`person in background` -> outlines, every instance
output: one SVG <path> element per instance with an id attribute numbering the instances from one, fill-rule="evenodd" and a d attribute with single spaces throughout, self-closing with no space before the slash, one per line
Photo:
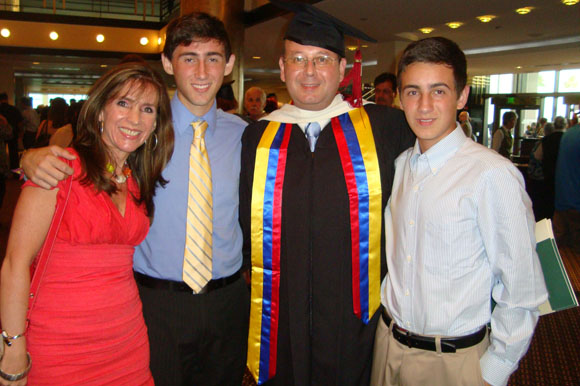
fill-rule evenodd
<path id="1" fill-rule="evenodd" d="M 22 97 L 20 100 L 20 106 L 21 114 L 23 119 L 21 125 L 21 127 L 23 134 L 22 140 L 24 149 L 30 148 L 34 143 L 36 136 L 37 130 L 39 126 L 40 122 L 39 116 L 36 111 L 32 107 L 32 98 L 28 97 Z"/>
<path id="2" fill-rule="evenodd" d="M 55 145 L 59 146 L 63 148 L 68 147 L 73 141 L 76 136 L 76 132 L 79 115 L 85 100 L 81 100 L 72 105 L 67 109 L 66 118 L 67 123 L 56 131 L 50 138 L 49 145 Z"/>
<path id="3" fill-rule="evenodd" d="M 375 339 L 372 382 L 374 386 L 393 385 L 505 385 L 529 346 L 539 315 L 537 307 L 548 298 L 539 260 L 535 251 L 534 218 L 521 174 L 511 162 L 466 137 L 456 119 L 457 110 L 463 108 L 468 98 L 467 63 L 464 53 L 454 42 L 440 36 L 412 42 L 404 51 L 398 65 L 399 95 L 406 118 L 417 138 L 415 145 L 396 159 L 392 195 L 385 216 L 388 273 L 381 287 L 382 312 Z M 488 337 L 488 322 L 492 327 Z"/>
<path id="4" fill-rule="evenodd" d="M 166 183 L 161 174 L 172 154 L 174 141 L 169 100 L 163 80 L 152 68 L 138 64 L 126 64 L 114 68 L 100 78 L 90 90 L 78 124 L 78 135 L 69 153 L 75 156 L 70 193 L 65 190 L 65 181 L 59 182 L 56 189 L 46 190 L 28 181 L 21 192 L 14 214 L 1 276 L 0 310 L 4 350 L 4 355 L 0 363 L 2 382 L 15 377 L 22 384 L 76 385 L 94 383 L 112 385 L 153 385 L 149 364 L 149 345 L 139 297 L 132 269 L 134 247 L 146 236 L 155 207 L 153 200 L 156 187 Z M 48 232 L 56 207 L 67 203 L 39 289 L 35 304 L 27 318 L 31 277 L 30 268 Z"/>
<path id="5" fill-rule="evenodd" d="M 51 100 L 49 109 L 47 119 L 42 121 L 38 127 L 35 141 L 39 144 L 43 144 L 45 136 L 51 137 L 56 131 L 67 123 L 66 116 L 67 110 L 69 106 L 63 98 L 58 97 Z"/>
<path id="6" fill-rule="evenodd" d="M 8 156 L 6 152 L 6 143 L 12 136 L 13 131 L 10 125 L 4 116 L 0 114 L 0 208 L 2 208 L 3 200 L 5 195 L 6 189 L 6 180 L 10 175 L 9 161 Z"/>
<path id="7" fill-rule="evenodd" d="M 536 126 L 536 132 L 535 130 L 536 137 L 542 137 L 548 134 L 545 133 L 545 126 L 548 122 L 547 118 L 543 117 L 541 118 L 540 118 Z"/>
<path id="8" fill-rule="evenodd" d="M 553 220 L 554 232 L 558 246 L 571 248 L 575 253 L 580 254 L 580 150 L 580 126 L 576 118 L 575 124 L 571 126 L 561 138 L 557 162 L 555 181 L 555 211 Z"/>
<path id="9" fill-rule="evenodd" d="M 244 109 L 248 118 L 252 121 L 256 121 L 265 115 L 264 108 L 266 104 L 266 94 L 262 88 L 258 87 L 250 87 L 246 92 L 244 98 Z"/>
<path id="10" fill-rule="evenodd" d="M 222 84 L 216 95 L 217 108 L 231 114 L 236 114 L 237 110 L 239 106 L 234 94 L 232 87 L 232 81 Z"/>
<path id="11" fill-rule="evenodd" d="M 460 124 L 461 127 L 466 137 L 469 138 L 473 139 L 473 133 L 472 126 L 470 121 L 469 113 L 466 111 L 461 111 L 458 117 Z"/>
<path id="12" fill-rule="evenodd" d="M 555 174 L 561 139 L 568 125 L 567 119 L 561 116 L 557 116 L 554 120 L 553 125 L 554 130 L 550 133 L 546 130 L 545 136 L 541 139 L 541 145 L 538 151 L 538 159 L 542 161 L 544 178 L 546 189 L 546 212 L 545 214 L 547 218 L 553 218 L 554 212 L 555 190 Z"/>
<path id="13" fill-rule="evenodd" d="M 516 124 L 518 117 L 516 113 L 512 111 L 508 111 L 503 114 L 502 119 L 502 126 L 498 128 L 493 130 L 492 135 L 492 146 L 491 148 L 506 158 L 511 159 L 511 156 L 513 144 L 513 138 L 511 133 Z"/>
<path id="14" fill-rule="evenodd" d="M 19 133 L 19 129 L 21 125 L 22 116 L 18 108 L 8 103 L 8 96 L 6 92 L 2 92 L 0 95 L 0 113 L 8 122 L 12 129 L 12 133 L 10 139 L 6 140 L 9 154 L 9 163 L 11 171 L 19 167 L 18 143 Z"/>
<path id="15" fill-rule="evenodd" d="M 375 93 L 375 103 L 381 105 L 392 107 L 397 94 L 396 88 L 397 82 L 396 76 L 391 73 L 386 72 L 377 76 L 374 81 Z"/>
<path id="16" fill-rule="evenodd" d="M 278 101 L 276 93 L 271 93 L 267 94 L 266 102 L 266 106 L 264 107 L 264 111 L 268 114 L 275 110 L 280 109 L 281 105 Z"/>

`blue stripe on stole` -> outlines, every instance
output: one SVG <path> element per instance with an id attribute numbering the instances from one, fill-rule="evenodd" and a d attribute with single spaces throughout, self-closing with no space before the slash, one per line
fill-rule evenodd
<path id="1" fill-rule="evenodd" d="M 358 138 L 349 114 L 346 113 L 339 116 L 339 118 L 348 147 L 357 185 L 359 208 L 359 241 L 360 289 L 361 319 L 367 323 L 369 319 L 369 268 L 368 264 L 369 254 L 369 195 L 366 169 Z"/>
<path id="2" fill-rule="evenodd" d="M 269 378 L 270 343 L 271 329 L 272 269 L 273 205 L 275 184 L 277 175 L 279 158 L 280 146 L 284 137 L 284 124 L 281 124 L 275 136 L 270 148 L 265 188 L 264 197 L 263 228 L 263 262 L 264 266 L 263 285 L 263 306 L 261 330 L 259 383 L 263 382 Z"/>

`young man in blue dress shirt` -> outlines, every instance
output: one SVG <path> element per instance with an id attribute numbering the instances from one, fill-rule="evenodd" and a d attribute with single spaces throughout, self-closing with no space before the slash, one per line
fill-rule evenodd
<path id="1" fill-rule="evenodd" d="M 165 71 L 175 77 L 177 88 L 172 104 L 175 144 L 173 156 L 162 176 L 170 182 L 163 188 L 157 189 L 155 199 L 155 217 L 147 237 L 135 252 L 134 267 L 149 335 L 151 352 L 151 368 L 156 385 L 240 385 L 245 368 L 249 311 L 249 291 L 240 273 L 242 265 L 242 235 L 238 220 L 238 191 L 240 167 L 241 138 L 246 122 L 235 116 L 216 109 L 215 98 L 224 78 L 231 73 L 235 60 L 223 23 L 216 18 L 202 13 L 193 13 L 174 20 L 167 26 L 167 35 L 162 60 Z M 200 293 L 196 294 L 182 281 L 188 201 L 189 156 L 193 135 L 191 123 L 201 119 L 208 123 L 205 139 L 212 175 L 213 206 L 212 261 L 212 279 Z M 32 171 L 27 174 L 40 185 L 48 186 L 70 171 L 57 158 L 43 155 L 49 152 L 66 157 L 65 150 L 53 148 L 31 155 L 24 162 L 24 167 Z"/>
<path id="2" fill-rule="evenodd" d="M 534 218 L 521 174 L 507 159 L 465 137 L 460 125 L 455 121 L 456 111 L 466 104 L 468 93 L 465 56 L 456 44 L 444 38 L 429 38 L 410 44 L 404 52 L 398 67 L 399 94 L 406 118 L 417 138 L 415 145 L 397 158 L 392 194 L 385 216 L 388 274 L 382 283 L 381 302 L 385 308 L 376 333 L 372 385 L 428 384 L 437 385 L 505 385 L 529 346 L 539 314 L 537 307 L 547 299 L 541 267 L 535 251 Z M 492 311 L 492 298 L 497 304 Z"/>

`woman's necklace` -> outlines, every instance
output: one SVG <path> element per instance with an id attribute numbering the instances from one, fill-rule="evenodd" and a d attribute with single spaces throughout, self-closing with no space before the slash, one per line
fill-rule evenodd
<path id="1" fill-rule="evenodd" d="M 112 174 L 112 179 L 119 184 L 122 184 L 126 182 L 129 177 L 130 177 L 132 172 L 130 168 L 126 162 L 125 162 L 122 169 L 122 174 L 118 175 L 115 172 L 115 168 L 111 163 L 107 163 L 106 168 L 106 170 Z"/>

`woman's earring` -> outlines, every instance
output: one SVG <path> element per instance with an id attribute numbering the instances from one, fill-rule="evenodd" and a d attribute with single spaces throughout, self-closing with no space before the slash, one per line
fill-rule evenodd
<path id="1" fill-rule="evenodd" d="M 152 149 L 150 150 L 155 151 L 156 148 L 158 144 L 158 138 L 156 134 L 156 133 L 151 134 L 154 136 L 154 144 Z"/>
<path id="2" fill-rule="evenodd" d="M 103 132 L 103 121 L 99 121 L 98 124 L 99 124 L 99 128 L 101 135 Z"/>

